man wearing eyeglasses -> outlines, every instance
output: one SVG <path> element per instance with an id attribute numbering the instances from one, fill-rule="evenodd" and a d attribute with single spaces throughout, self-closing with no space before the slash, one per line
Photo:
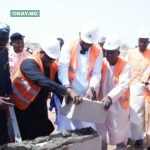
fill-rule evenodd
<path id="1" fill-rule="evenodd" d="M 74 40 L 69 44 L 66 43 L 62 49 L 61 53 L 60 64 L 58 69 L 58 73 L 59 79 L 63 85 L 70 89 L 76 93 L 83 97 L 85 97 L 91 100 L 95 100 L 96 98 L 96 88 L 98 87 L 101 76 L 101 72 L 102 60 L 103 56 L 102 51 L 100 47 L 97 43 L 98 43 L 99 35 L 99 29 L 97 25 L 93 22 L 86 22 L 82 27 L 79 32 L 79 36 L 80 37 L 75 40 Z M 88 123 L 82 122 L 75 120 L 68 119 L 64 117 L 64 121 L 62 121 L 58 127 L 59 130 L 72 130 L 84 127 L 88 127 L 90 126 L 94 127 L 93 125 Z"/>

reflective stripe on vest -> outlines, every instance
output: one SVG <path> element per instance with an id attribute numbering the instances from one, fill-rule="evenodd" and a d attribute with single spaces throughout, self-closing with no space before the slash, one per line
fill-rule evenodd
<path id="1" fill-rule="evenodd" d="M 113 79 L 115 84 L 117 84 L 119 81 L 119 76 L 123 70 L 125 66 L 127 63 L 127 62 L 119 57 L 118 56 L 117 64 L 116 62 L 115 69 L 114 77 Z M 129 90 L 126 91 L 120 96 L 119 101 L 121 105 L 124 109 L 127 109 L 129 106 Z M 108 62 L 106 58 L 104 58 L 102 68 L 102 73 L 101 71 L 102 75 L 100 83 L 102 87 L 103 84 L 105 79 L 107 68 L 107 66 Z"/>
<path id="2" fill-rule="evenodd" d="M 79 40 L 76 40 L 72 42 L 70 52 L 70 61 L 68 69 L 68 74 L 70 82 L 72 82 L 76 74 L 77 69 L 78 65 L 78 54 Z M 89 81 L 91 74 L 91 73 L 94 67 L 95 62 L 100 53 L 100 48 L 98 44 L 93 44 L 90 49 L 90 56 L 88 70 L 88 74 L 87 78 Z"/>
<path id="3" fill-rule="evenodd" d="M 36 94 L 37 96 L 38 93 L 39 92 L 35 90 L 31 87 L 30 86 L 27 81 L 22 81 L 24 80 L 20 77 L 15 78 L 20 81 L 19 82 L 22 84 L 22 85 L 25 90 L 34 95 Z"/>
<path id="4" fill-rule="evenodd" d="M 71 72 L 75 73 L 76 71 L 77 70 L 72 67 L 70 65 L 69 68 L 68 68 L 70 72 Z"/>
<path id="5" fill-rule="evenodd" d="M 18 94 L 18 97 L 22 99 L 22 100 L 28 104 L 30 104 L 32 102 L 30 101 L 23 96 L 21 94 L 15 86 L 14 84 L 12 87 L 14 91 L 14 94 L 15 92 L 17 96 Z"/>
<path id="6" fill-rule="evenodd" d="M 32 101 L 34 101 L 34 100 L 40 91 L 41 89 L 41 87 L 40 87 L 35 84 L 31 82 L 22 74 L 20 70 L 18 70 L 18 71 L 15 75 L 13 79 L 12 88 L 13 86 L 13 95 L 12 95 L 16 106 L 20 109 L 23 110 L 28 108 Z M 40 71 L 44 74 L 44 71 L 42 63 L 40 58 L 39 57 L 39 53 L 37 53 L 39 52 L 35 53 L 28 57 L 30 59 L 32 59 L 36 61 L 36 62 L 39 66 Z M 54 62 L 55 64 L 50 66 L 51 67 L 50 71 L 52 68 L 55 70 L 50 72 L 51 78 L 54 79 L 54 73 L 56 73 L 57 65 L 55 65 L 58 63 Z"/>

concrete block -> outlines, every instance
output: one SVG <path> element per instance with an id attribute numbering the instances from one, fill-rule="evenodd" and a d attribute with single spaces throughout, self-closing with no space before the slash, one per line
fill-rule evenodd
<path id="1" fill-rule="evenodd" d="M 61 107 L 60 112 L 61 114 L 66 116 L 68 118 L 81 121 L 96 123 L 104 123 L 106 119 L 107 113 L 107 112 L 104 108 L 104 104 L 102 102 L 98 101 L 94 101 L 86 99 L 82 99 L 84 100 L 78 105 L 75 104 L 71 102 L 68 104 L 65 103 L 65 100 L 63 100 L 63 103 Z"/>

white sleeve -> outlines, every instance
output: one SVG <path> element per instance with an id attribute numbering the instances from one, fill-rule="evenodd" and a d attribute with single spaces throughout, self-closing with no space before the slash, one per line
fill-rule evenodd
<path id="1" fill-rule="evenodd" d="M 58 77 L 60 81 L 63 85 L 65 85 L 69 84 L 68 71 L 69 64 L 70 60 L 70 48 L 68 43 L 67 43 L 65 44 L 64 44 L 63 48 L 62 46 L 61 55 L 59 61 L 58 73 Z"/>
<path id="2" fill-rule="evenodd" d="M 101 71 L 103 58 L 103 54 L 101 48 L 100 50 L 100 54 L 97 58 L 95 62 L 94 68 L 92 72 L 90 80 L 89 87 L 93 87 L 95 89 L 99 86 L 101 78 Z"/>
<path id="3" fill-rule="evenodd" d="M 128 89 L 130 80 L 130 69 L 128 63 L 124 68 L 122 72 L 119 77 L 119 83 L 108 93 L 108 97 L 109 95 L 112 99 L 113 103 L 117 100 L 118 100 L 118 99 L 123 93 L 124 92 Z"/>

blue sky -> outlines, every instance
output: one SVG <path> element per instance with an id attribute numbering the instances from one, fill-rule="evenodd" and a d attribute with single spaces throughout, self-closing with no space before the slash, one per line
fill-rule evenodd
<path id="1" fill-rule="evenodd" d="M 123 43 L 126 43 L 132 46 L 136 44 L 137 39 L 137 35 L 140 30 L 145 28 L 150 30 L 150 0 L 42 0 L 23 0 L 25 1 L 17 0 L 2 0 L 0 7 L 0 20 L 9 24 L 11 28 L 11 33 L 16 32 L 20 32 L 26 36 L 25 39 L 31 42 L 39 42 L 45 37 L 51 36 L 62 37 L 67 40 L 73 37 L 78 34 L 78 31 L 83 22 L 89 20 L 93 20 L 99 24 L 101 33 L 106 35 L 110 33 L 114 33 L 118 34 L 121 38 Z M 10 17 L 10 10 L 16 10 L 15 9 L 22 10 L 20 9 L 35 10 L 40 10 L 41 16 L 36 18 L 24 17 L 17 18 L 13 17 Z"/>

